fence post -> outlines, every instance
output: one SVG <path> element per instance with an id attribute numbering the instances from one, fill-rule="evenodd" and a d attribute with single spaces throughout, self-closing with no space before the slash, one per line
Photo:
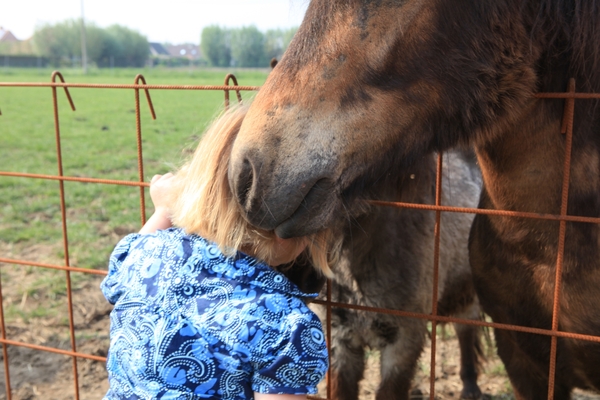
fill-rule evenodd
<path id="1" fill-rule="evenodd" d="M 64 184 L 64 180 L 59 180 L 60 202 L 63 237 L 64 258 L 65 266 L 70 267 L 69 243 L 68 239 L 67 218 L 67 211 Z M 63 177 L 62 151 L 60 130 L 59 113 L 57 94 L 57 86 L 52 86 L 52 92 L 56 146 L 58 172 L 58 176 Z M 65 269 L 66 279 L 67 297 L 68 303 L 70 336 L 71 348 L 74 354 L 77 352 L 75 333 L 75 325 L 73 313 L 72 286 L 70 271 Z M 77 356 L 72 356 L 73 373 L 74 381 L 75 399 L 79 400 L 79 383 L 77 361 Z M 57 76 L 63 84 L 64 78 L 60 72 L 54 70 L 51 79 L 54 84 Z M 75 107 L 69 93 L 68 88 L 65 87 L 65 92 L 73 111 L 75 111 Z"/>

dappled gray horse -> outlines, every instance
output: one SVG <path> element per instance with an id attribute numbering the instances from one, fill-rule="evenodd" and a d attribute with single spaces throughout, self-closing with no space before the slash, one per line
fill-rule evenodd
<path id="1" fill-rule="evenodd" d="M 434 235 L 435 212 L 372 206 L 358 212 L 350 206 L 346 221 L 338 228 L 344 239 L 341 259 L 333 268 L 335 275 L 332 291 L 332 301 L 427 314 L 432 310 Z M 377 399 L 407 399 L 412 380 L 427 336 L 427 320 L 339 308 L 332 308 L 332 381 L 334 398 L 346 400 L 358 399 L 358 384 L 362 377 L 365 366 L 365 348 L 378 349 L 381 355 L 381 382 L 377 395 Z M 443 315 L 477 318 L 479 313 L 469 268 L 467 245 L 473 214 L 442 213 L 440 251 L 438 312 Z M 427 156 L 398 175 L 386 175 L 368 190 L 368 198 L 426 204 L 435 204 L 435 156 Z M 482 180 L 473 159 L 457 151 L 445 154 L 442 204 L 476 208 Z M 461 351 L 461 376 L 464 386 L 462 398 L 479 398 L 481 393 L 477 385 L 477 334 L 474 326 L 456 325 Z M 324 307 L 315 306 L 323 320 L 325 316 Z"/>
<path id="2" fill-rule="evenodd" d="M 401 209 L 370 205 L 360 200 L 346 206 L 346 218 L 332 229 L 342 241 L 341 259 L 333 266 L 335 277 L 333 281 L 331 299 L 336 302 L 428 314 L 432 310 L 434 235 L 435 213 L 407 208 Z M 377 399 L 407 399 L 419 357 L 422 351 L 427 334 L 427 324 L 424 320 L 335 307 L 332 311 L 332 374 L 333 398 L 349 400 L 358 398 L 359 382 L 363 376 L 365 365 L 365 351 L 367 347 L 380 351 L 382 381 L 377 394 Z M 467 240 L 473 214 L 442 213 L 438 291 L 438 314 L 473 319 L 479 318 L 479 308 L 475 295 L 468 261 Z M 436 160 L 431 154 L 408 167 L 399 175 L 386 175 L 364 193 L 370 199 L 426 204 L 434 204 L 435 198 Z M 471 154 L 460 152 L 445 153 L 443 173 L 442 204 L 463 207 L 476 207 L 481 186 L 480 173 Z M 473 326 L 455 325 L 460 346 L 461 358 L 460 376 L 463 382 L 462 398 L 480 398 L 481 392 L 477 385 L 478 331 Z M 324 281 L 299 262 L 284 272 L 307 292 L 319 291 Z M 313 306 L 322 319 L 326 320 L 325 307 Z"/>

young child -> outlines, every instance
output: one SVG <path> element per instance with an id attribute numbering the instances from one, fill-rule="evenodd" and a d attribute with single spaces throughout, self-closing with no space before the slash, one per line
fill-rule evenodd
<path id="1" fill-rule="evenodd" d="M 138 234 L 130 234 L 120 241 L 110 257 L 109 273 L 100 286 L 108 301 L 115 306 L 111 314 L 110 347 L 107 363 L 110 387 L 104 399 L 216 399 L 297 400 L 316 393 L 316 386 L 324 376 L 328 367 L 327 349 L 320 321 L 306 306 L 304 300 L 317 295 L 304 293 L 273 267 L 291 262 L 301 254 L 310 256 L 310 262 L 328 276 L 327 235 L 282 240 L 273 233 L 254 228 L 243 219 L 229 188 L 227 166 L 232 145 L 245 114 L 245 109 L 236 109 L 217 119 L 204 135 L 192 159 L 175 174 L 157 175 L 151 181 L 150 194 L 155 207 L 154 213 Z"/>

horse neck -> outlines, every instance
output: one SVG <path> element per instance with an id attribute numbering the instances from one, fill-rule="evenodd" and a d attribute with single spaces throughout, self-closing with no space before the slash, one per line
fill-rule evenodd
<path id="1" fill-rule="evenodd" d="M 544 121 L 537 117 L 535 121 L 521 121 L 527 125 L 519 129 L 515 128 L 508 130 L 491 141 L 481 146 L 477 146 L 476 150 L 489 202 L 486 206 L 495 209 L 529 211 L 555 213 L 559 211 L 559 206 L 556 202 L 560 195 L 561 167 L 564 151 L 560 134 L 560 121 L 556 120 Z M 533 111 L 530 115 L 535 114 L 539 115 L 539 111 Z"/>
<path id="2" fill-rule="evenodd" d="M 475 147 L 482 173 L 484 184 L 481 207 L 493 209 L 555 214 L 560 214 L 566 139 L 566 135 L 560 133 L 563 100 L 534 100 L 518 122 L 491 141 Z M 576 108 L 571 159 L 568 215 L 600 217 L 600 150 L 599 141 L 600 123 L 595 102 L 588 100 L 578 100 L 579 104 Z M 552 222 L 510 218 L 493 218 L 493 222 L 499 232 L 515 232 L 520 231 L 520 235 L 538 235 L 542 232 L 556 231 L 558 225 Z M 553 232 L 548 240 L 554 242 L 555 236 Z"/>
<path id="3" fill-rule="evenodd" d="M 435 194 L 434 188 L 436 177 L 436 159 L 434 154 L 427 154 L 412 163 L 387 174 L 385 178 L 377 181 L 372 187 L 369 194 L 371 198 L 379 200 L 398 202 L 431 204 L 435 200 Z"/>

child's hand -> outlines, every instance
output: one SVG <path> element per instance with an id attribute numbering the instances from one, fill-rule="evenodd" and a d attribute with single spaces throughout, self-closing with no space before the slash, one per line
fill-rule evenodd
<path id="1" fill-rule="evenodd" d="M 151 198 L 156 210 L 160 208 L 164 208 L 168 209 L 171 199 L 170 195 L 173 189 L 174 185 L 174 177 L 176 176 L 171 173 L 169 173 L 162 175 L 154 175 L 150 183 L 150 194 Z"/>
<path id="2" fill-rule="evenodd" d="M 153 233 L 160 229 L 166 229 L 172 226 L 169 207 L 171 199 L 171 193 L 174 188 L 174 176 L 171 172 L 164 175 L 155 175 L 150 182 L 150 195 L 156 211 L 154 213 L 142 228 L 139 233 L 145 234 L 148 233 Z"/>

